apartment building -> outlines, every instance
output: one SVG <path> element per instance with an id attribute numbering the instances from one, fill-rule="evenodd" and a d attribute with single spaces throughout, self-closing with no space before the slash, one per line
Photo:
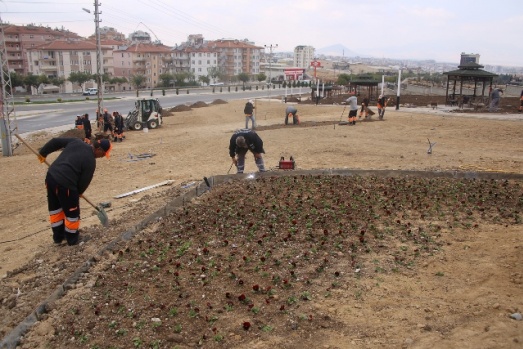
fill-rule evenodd
<path id="1" fill-rule="evenodd" d="M 9 69 L 19 74 L 26 75 L 29 71 L 29 63 L 27 59 L 27 50 L 34 48 L 44 43 L 56 40 L 73 39 L 81 39 L 81 37 L 75 33 L 70 32 L 66 30 L 57 30 L 46 27 L 31 25 L 24 26 L 8 25 L 1 25 L 3 31 Z"/>
<path id="2" fill-rule="evenodd" d="M 141 43 L 121 47 L 113 52 L 114 76 L 121 77 L 125 77 L 130 83 L 134 75 L 142 75 L 145 79 L 143 88 L 152 88 L 157 87 L 160 81 L 160 75 L 164 73 L 168 73 L 173 60 L 171 48 L 161 44 Z M 125 89 L 131 89 L 132 83 L 122 86 Z"/>
<path id="3" fill-rule="evenodd" d="M 173 61 L 171 67 L 171 73 L 175 74 L 179 72 L 189 72 L 193 74 L 195 80 L 198 80 L 200 76 L 209 76 L 212 69 L 218 69 L 218 57 L 217 53 L 211 49 L 201 34 L 190 34 L 186 42 L 176 46 L 173 50 Z"/>
<path id="4" fill-rule="evenodd" d="M 263 47 L 256 46 L 250 42 L 231 39 L 222 39 L 214 41 L 209 41 L 207 44 L 211 52 L 216 52 L 218 60 L 218 67 L 229 81 L 232 77 L 241 73 L 246 73 L 251 76 L 254 76 L 260 73 L 260 59 L 263 51 Z"/>
<path id="5" fill-rule="evenodd" d="M 97 74 L 97 48 L 95 42 L 84 40 L 56 40 L 51 42 L 45 43 L 31 48 L 27 50 L 28 71 L 35 75 L 45 75 L 49 77 L 61 77 L 67 80 L 72 72 L 85 72 L 91 74 Z M 111 46 L 102 46 L 101 49 L 102 56 L 106 65 L 103 68 L 103 73 L 113 75 L 112 58 L 112 50 Z M 64 84 L 65 92 L 81 92 L 82 86 L 76 86 L 66 80 Z"/>
<path id="6" fill-rule="evenodd" d="M 294 60 L 293 65 L 296 67 L 308 69 L 310 67 L 310 63 L 314 60 L 315 52 L 315 51 L 314 47 L 310 46 L 306 46 L 300 45 L 302 46 L 296 46 L 294 50 Z"/>

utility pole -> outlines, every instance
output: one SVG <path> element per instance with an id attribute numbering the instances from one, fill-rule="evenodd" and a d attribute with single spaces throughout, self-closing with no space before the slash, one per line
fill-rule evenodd
<path id="1" fill-rule="evenodd" d="M 103 102 L 103 72 L 103 64 L 101 48 L 100 35 L 99 24 L 101 21 L 99 15 L 103 13 L 99 9 L 99 0 L 95 0 L 94 4 L 95 8 L 94 12 L 95 18 L 94 20 L 95 24 L 96 50 L 96 66 L 97 64 L 96 72 L 96 76 L 98 90 L 97 95 L 97 109 L 100 114 L 102 114 Z M 87 13 L 91 13 L 91 11 L 85 8 L 81 8 Z"/>
<path id="2" fill-rule="evenodd" d="M 273 48 L 277 48 L 278 46 L 278 44 L 272 45 L 274 44 L 269 44 L 271 45 L 265 45 L 264 44 L 265 48 L 269 48 L 270 53 L 269 56 L 269 102 L 271 98 L 272 79 L 272 56 Z"/>
<path id="3" fill-rule="evenodd" d="M 0 101 L 0 133 L 3 156 L 12 156 L 13 152 L 11 131 L 11 124 L 9 116 L 13 112 L 14 116 L 14 103 L 12 97 L 12 93 L 13 89 L 10 76 L 4 33 L 4 26 L 0 18 L 0 29 L 1 33 L 0 42 L 1 47 L 0 51 L 1 87 L 0 94 L 1 92 Z"/>
<path id="4" fill-rule="evenodd" d="M 400 99 L 401 83 L 401 72 L 402 70 L 400 66 L 398 73 L 398 82 L 397 91 L 396 106 L 396 110 L 399 110 Z"/>

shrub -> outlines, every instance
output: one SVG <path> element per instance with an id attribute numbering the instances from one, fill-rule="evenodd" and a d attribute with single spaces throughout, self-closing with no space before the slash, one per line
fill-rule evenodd
<path id="1" fill-rule="evenodd" d="M 26 97 L 25 100 L 26 103 L 29 103 L 30 102 L 30 98 L 28 97 Z"/>
<path id="2" fill-rule="evenodd" d="M 57 102 L 61 103 L 62 101 L 62 99 L 61 98 L 57 98 Z"/>

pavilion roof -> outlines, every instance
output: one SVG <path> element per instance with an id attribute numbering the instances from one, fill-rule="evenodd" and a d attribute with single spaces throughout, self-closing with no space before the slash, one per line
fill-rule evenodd
<path id="1" fill-rule="evenodd" d="M 453 76 L 466 77 L 475 78 L 473 77 L 482 78 L 496 77 L 499 75 L 484 70 L 479 68 L 483 68 L 484 67 L 476 63 L 467 63 L 458 67 L 459 69 L 443 73 L 444 75 Z"/>

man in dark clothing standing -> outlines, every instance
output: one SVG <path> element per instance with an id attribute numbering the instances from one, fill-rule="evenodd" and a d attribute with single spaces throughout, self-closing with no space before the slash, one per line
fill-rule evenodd
<path id="1" fill-rule="evenodd" d="M 112 124 L 113 120 L 111 120 L 111 116 L 107 110 L 108 109 L 104 109 L 103 117 L 103 121 L 104 125 L 103 131 L 106 135 L 109 130 L 111 136 L 114 136 L 114 131 L 113 126 Z"/>
<path id="2" fill-rule="evenodd" d="M 79 199 L 88 187 L 93 177 L 96 166 L 96 159 L 105 156 L 109 158 L 112 145 L 108 139 L 97 140 L 91 145 L 87 144 L 78 138 L 53 138 L 40 149 L 39 156 L 40 162 L 44 162 L 49 154 L 59 150 L 63 151 L 50 166 L 45 181 L 46 186 L 51 227 L 53 232 L 53 241 L 59 245 L 65 238 L 69 246 L 78 244 L 79 238 L 80 214 Z"/>
<path id="3" fill-rule="evenodd" d="M 91 142 L 92 132 L 92 128 L 88 113 L 85 113 L 83 117 L 83 124 L 85 133 L 85 137 L 84 142 L 88 144 L 92 143 Z"/>
<path id="4" fill-rule="evenodd" d="M 243 173 L 245 165 L 245 156 L 248 150 L 252 152 L 254 156 L 256 164 L 260 172 L 265 172 L 264 161 L 261 153 L 265 153 L 262 140 L 254 131 L 247 129 L 242 129 L 235 132 L 230 139 L 229 154 L 232 159 L 233 164 L 237 167 L 237 173 Z"/>
<path id="5" fill-rule="evenodd" d="M 123 117 L 119 112 L 115 111 L 114 113 L 113 111 L 113 115 L 115 126 L 115 132 L 114 141 L 117 142 L 122 142 L 123 140 L 124 121 Z"/>

